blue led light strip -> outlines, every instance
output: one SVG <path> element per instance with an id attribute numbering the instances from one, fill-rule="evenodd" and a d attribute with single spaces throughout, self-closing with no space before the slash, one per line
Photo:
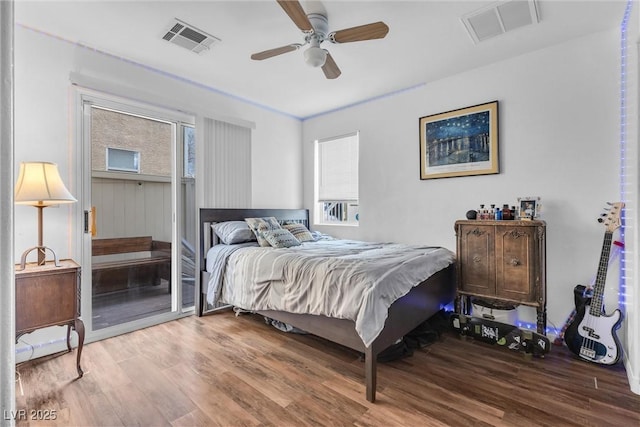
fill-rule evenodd
<path id="1" fill-rule="evenodd" d="M 627 148 L 626 132 L 627 124 L 627 101 L 626 97 L 627 75 L 627 35 L 628 25 L 633 5 L 633 0 L 628 0 L 620 27 L 620 133 L 619 138 L 620 160 L 620 193 L 621 201 L 626 202 L 627 184 L 626 162 Z M 620 257 L 619 272 L 620 281 L 619 285 L 618 304 L 624 311 L 626 300 L 625 296 L 626 292 L 626 250 L 623 248 L 623 256 Z M 620 240 L 625 243 L 625 219 L 626 213 L 623 208 L 621 217 Z"/>
<path id="2" fill-rule="evenodd" d="M 517 321 L 515 326 L 519 328 L 533 331 L 537 331 L 537 323 L 532 323 L 520 321 Z M 440 309 L 444 310 L 446 312 L 452 313 L 456 311 L 453 302 L 446 305 L 440 305 Z M 548 334 L 552 334 L 558 337 L 561 331 L 555 327 L 547 326 L 545 333 Z"/>
<path id="3" fill-rule="evenodd" d="M 24 341 L 19 342 L 23 344 L 27 347 L 16 348 L 15 353 L 17 355 L 29 351 L 33 354 L 34 350 L 56 344 L 63 343 L 67 342 L 66 336 L 65 338 L 54 339 L 45 342 L 41 342 L 36 344 L 31 344 Z M 66 352 L 66 346 L 64 350 Z"/>

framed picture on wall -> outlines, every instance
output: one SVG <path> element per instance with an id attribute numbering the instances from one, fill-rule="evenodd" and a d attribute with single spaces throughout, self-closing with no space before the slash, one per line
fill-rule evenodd
<path id="1" fill-rule="evenodd" d="M 419 118 L 420 144 L 420 180 L 429 179 L 499 173 L 498 136 L 498 100 L 487 103 Z"/>

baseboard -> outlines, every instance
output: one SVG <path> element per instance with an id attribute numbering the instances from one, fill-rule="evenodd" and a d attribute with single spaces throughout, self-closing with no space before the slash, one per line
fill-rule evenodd
<path id="1" fill-rule="evenodd" d="M 68 351 L 66 340 L 66 332 L 65 335 L 51 339 L 41 340 L 33 340 L 26 337 L 24 341 L 21 339 L 16 346 L 15 364 L 17 364 L 42 357 L 47 356 L 61 352 Z M 72 336 L 71 340 L 72 348 L 77 347 L 77 338 Z"/>
<path id="2" fill-rule="evenodd" d="M 638 375 L 638 373 L 633 371 L 632 366 L 629 359 L 625 354 L 624 360 L 624 364 L 628 379 L 631 391 L 636 394 L 640 394 L 640 378 Z"/>

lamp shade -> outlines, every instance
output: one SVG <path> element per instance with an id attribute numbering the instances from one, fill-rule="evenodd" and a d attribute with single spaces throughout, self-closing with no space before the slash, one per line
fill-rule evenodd
<path id="1" fill-rule="evenodd" d="M 44 162 L 21 162 L 20 167 L 19 174 L 15 189 L 15 193 L 14 200 L 16 204 L 20 204 L 43 207 L 67 203 L 72 203 L 77 201 L 69 192 L 62 181 L 56 163 Z"/>

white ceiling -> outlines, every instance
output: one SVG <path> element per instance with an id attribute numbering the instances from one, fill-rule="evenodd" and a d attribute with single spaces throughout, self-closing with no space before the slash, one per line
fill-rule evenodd
<path id="1" fill-rule="evenodd" d="M 275 0 L 249 1 L 96 1 L 92 0 L 58 1 L 17 0 L 15 6 L 15 23 L 31 28 L 191 80 L 229 94 L 299 118 L 304 118 L 440 79 L 453 74 L 550 46 L 583 35 L 619 27 L 627 0 L 584 1 L 537 0 L 537 8 L 541 23 L 520 28 L 477 44 L 473 43 L 461 20 L 462 16 L 495 2 L 483 1 L 301 1 L 304 11 L 326 11 L 331 31 L 383 20 L 391 28 L 385 39 L 341 44 L 324 43 L 322 47 L 328 49 L 343 73 L 338 79 L 328 81 L 321 70 L 304 64 L 303 49 L 261 61 L 250 60 L 252 53 L 303 41 L 302 34 Z M 161 39 L 175 17 L 221 39 L 210 51 L 198 55 Z"/>

